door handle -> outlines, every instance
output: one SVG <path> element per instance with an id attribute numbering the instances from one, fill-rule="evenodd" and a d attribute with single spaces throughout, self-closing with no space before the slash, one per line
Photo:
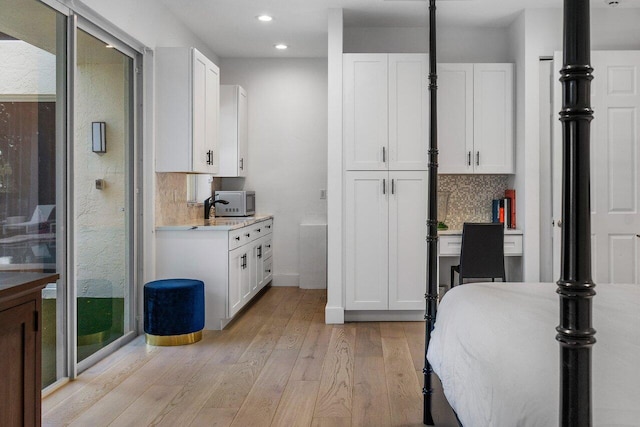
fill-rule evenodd
<path id="1" fill-rule="evenodd" d="M 244 168 L 244 160 L 242 157 L 240 160 L 240 170 L 243 170 Z"/>
<path id="2" fill-rule="evenodd" d="M 386 161 L 386 147 L 383 146 L 382 149 L 382 160 L 384 164 Z"/>
<path id="3" fill-rule="evenodd" d="M 383 179 L 383 184 L 382 189 L 383 195 L 386 194 L 386 179 Z"/>
<path id="4" fill-rule="evenodd" d="M 395 194 L 395 181 L 393 178 L 391 181 L 391 194 Z"/>
<path id="5" fill-rule="evenodd" d="M 471 151 L 468 151 L 467 158 L 467 162 L 468 166 L 471 166 Z"/>
<path id="6" fill-rule="evenodd" d="M 479 166 L 479 161 L 480 155 L 478 150 L 476 153 L 476 166 Z"/>

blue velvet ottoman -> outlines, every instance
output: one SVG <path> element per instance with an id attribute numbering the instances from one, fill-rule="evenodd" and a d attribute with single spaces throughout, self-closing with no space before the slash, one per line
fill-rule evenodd
<path id="1" fill-rule="evenodd" d="M 144 326 L 147 344 L 165 346 L 191 344 L 201 340 L 205 321 L 204 308 L 204 284 L 201 280 L 185 279 L 165 279 L 150 282 L 144 285 Z"/>

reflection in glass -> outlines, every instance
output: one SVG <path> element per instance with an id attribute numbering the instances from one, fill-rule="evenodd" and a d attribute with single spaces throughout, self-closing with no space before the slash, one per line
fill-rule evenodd
<path id="1" fill-rule="evenodd" d="M 64 93 L 65 69 L 65 43 L 65 17 L 39 2 L 32 0 L 16 1 L 0 0 L 0 125 L 0 271 L 26 271 L 49 272 L 58 271 L 56 247 L 60 236 L 56 234 L 56 206 L 61 202 L 56 193 L 57 175 L 56 148 L 65 143 L 58 135 L 62 135 L 64 119 Z M 46 387 L 65 374 L 61 370 L 63 354 L 59 332 L 63 330 L 62 291 L 52 282 L 43 292 L 42 323 L 42 386 Z"/>
<path id="2" fill-rule="evenodd" d="M 75 278 L 77 289 L 77 361 L 82 361 L 129 331 L 130 249 L 130 166 L 133 60 L 109 45 L 84 31 L 78 29 L 74 110 L 75 114 L 73 183 L 74 193 Z M 93 122 L 104 122 L 106 126 L 106 153 L 93 152 L 92 127 Z"/>

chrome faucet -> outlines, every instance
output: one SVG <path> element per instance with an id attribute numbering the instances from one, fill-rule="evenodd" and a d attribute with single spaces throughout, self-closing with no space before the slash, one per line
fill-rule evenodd
<path id="1" fill-rule="evenodd" d="M 210 212 L 211 208 L 215 206 L 216 203 L 220 203 L 225 205 L 229 203 L 228 201 L 220 199 L 213 200 L 213 196 L 212 196 L 204 200 L 204 219 L 209 219 L 210 217 Z"/>

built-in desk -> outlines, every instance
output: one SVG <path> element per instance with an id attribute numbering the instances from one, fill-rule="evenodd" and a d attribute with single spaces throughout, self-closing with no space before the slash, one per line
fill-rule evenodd
<path id="1" fill-rule="evenodd" d="M 438 244 L 439 282 L 441 286 L 449 287 L 451 265 L 458 265 L 461 248 L 462 238 L 462 230 L 438 230 L 439 242 Z M 505 268 L 508 281 L 522 281 L 521 260 L 523 253 L 523 234 L 521 230 L 515 229 L 505 229 L 504 236 L 504 251 L 505 257 L 510 257 L 505 262 Z"/>

